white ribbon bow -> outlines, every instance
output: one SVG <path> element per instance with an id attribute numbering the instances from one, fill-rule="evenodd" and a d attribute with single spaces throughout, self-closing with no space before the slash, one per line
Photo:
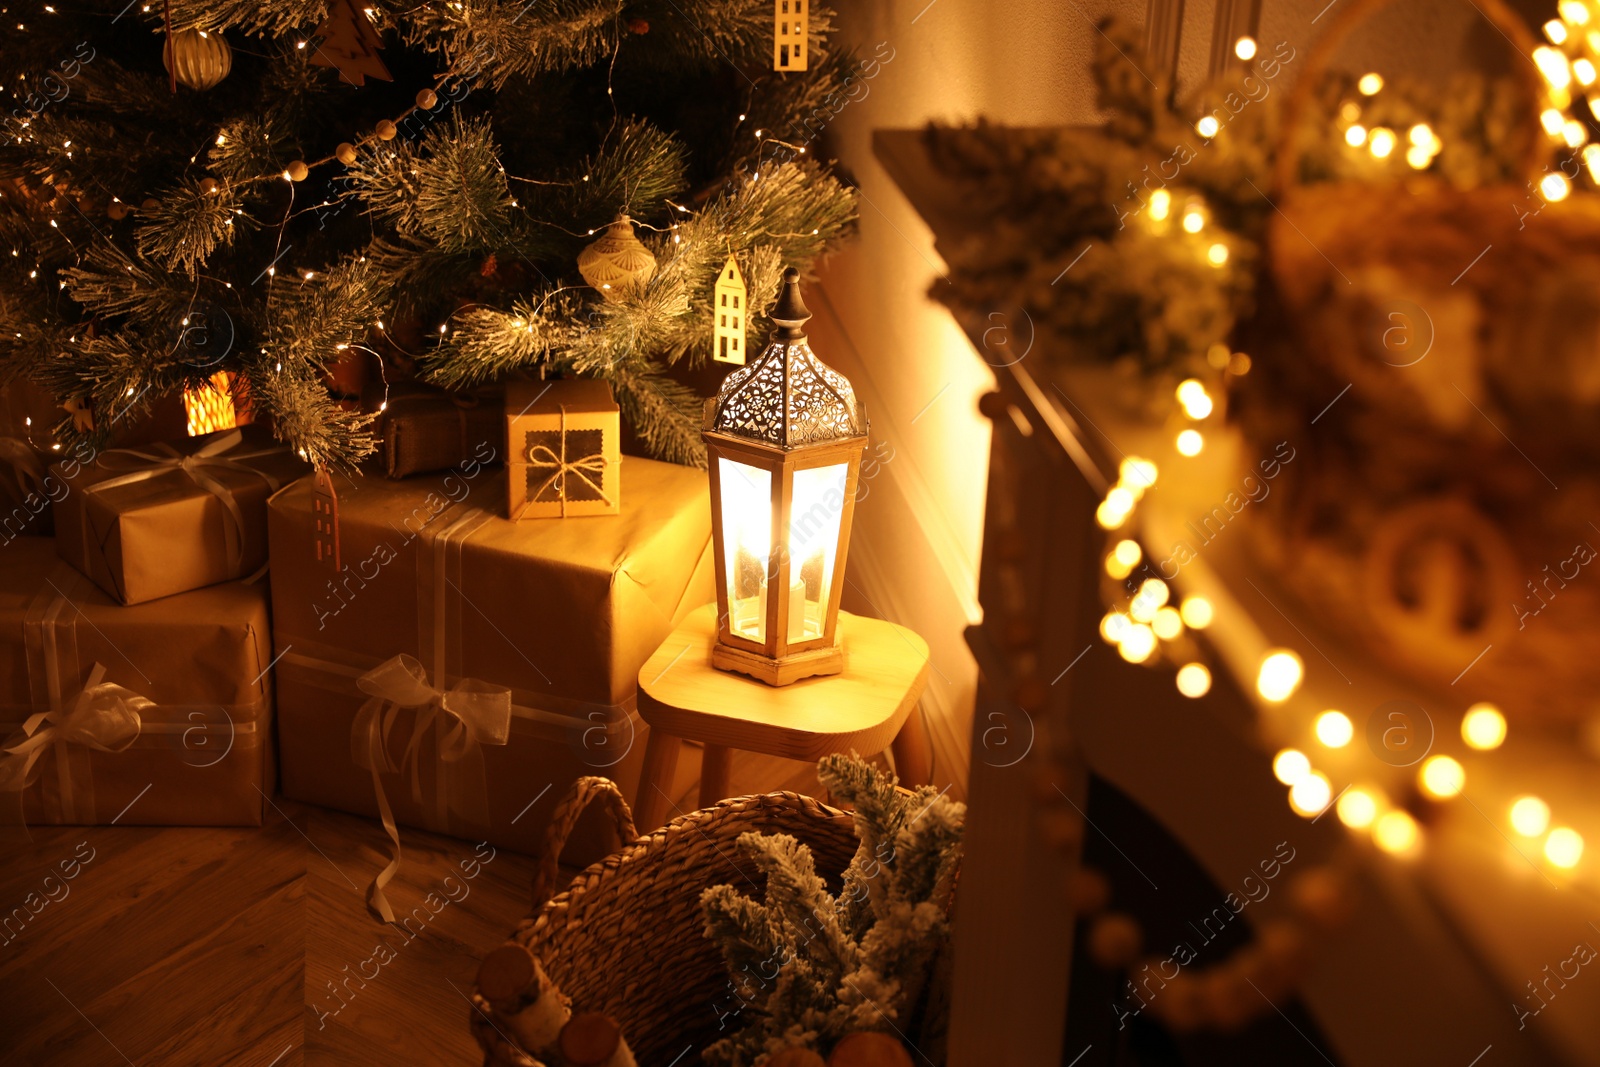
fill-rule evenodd
<path id="1" fill-rule="evenodd" d="M 65 746 L 77 745 L 105 752 L 121 752 L 133 744 L 142 730 L 142 713 L 155 706 L 153 702 L 115 683 L 104 682 L 105 666 L 96 662 L 85 685 L 71 706 L 33 714 L 24 722 L 21 733 L 25 739 L 0 751 L 0 792 L 21 793 L 32 784 L 34 767 L 46 751 L 55 750 L 61 776 L 62 802 L 65 810 L 72 810 L 72 785 Z"/>
<path id="2" fill-rule="evenodd" d="M 357 713 L 351 729 L 352 762 L 371 771 L 381 819 L 394 847 L 391 862 L 374 880 L 368 895 L 369 903 L 385 922 L 394 923 L 394 915 L 383 890 L 401 867 L 401 847 L 397 826 L 380 777 L 409 767 L 413 799 L 421 805 L 420 746 L 432 726 L 437 737 L 438 766 L 435 793 L 435 829 L 446 831 L 450 812 L 479 825 L 488 824 L 482 744 L 503 745 L 508 741 L 512 709 L 512 691 L 467 677 L 446 691 L 432 686 L 421 663 L 411 655 L 400 654 L 359 677 L 357 686 L 371 697 Z M 389 738 L 402 708 L 416 709 L 416 718 L 399 764 L 390 755 Z"/>

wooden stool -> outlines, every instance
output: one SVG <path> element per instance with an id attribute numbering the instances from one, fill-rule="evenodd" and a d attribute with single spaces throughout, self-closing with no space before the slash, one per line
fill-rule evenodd
<path id="1" fill-rule="evenodd" d="M 634 815 L 644 833 L 666 822 L 672 784 L 683 739 L 697 740 L 705 745 L 698 805 L 707 808 L 727 795 L 731 748 L 814 762 L 826 755 L 853 750 L 870 755 L 892 746 L 901 780 L 909 785 L 926 784 L 932 770 L 921 719 L 912 713 L 927 681 L 929 652 L 925 641 L 912 630 L 885 621 L 838 613 L 837 632 L 845 659 L 843 672 L 776 687 L 711 667 L 711 651 L 716 639 L 717 606 L 714 602 L 693 611 L 644 664 L 638 676 L 638 713 L 651 726 Z"/>

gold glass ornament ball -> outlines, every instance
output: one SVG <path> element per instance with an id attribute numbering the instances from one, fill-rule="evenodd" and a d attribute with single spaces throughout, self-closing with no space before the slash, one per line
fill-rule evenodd
<path id="1" fill-rule="evenodd" d="M 609 300 L 619 299 L 623 288 L 646 285 L 656 270 L 656 258 L 636 236 L 630 216 L 621 213 L 602 235 L 579 254 L 578 269 L 584 280 Z"/>
<path id="2" fill-rule="evenodd" d="M 212 88 L 226 77 L 231 70 L 232 60 L 231 48 L 221 33 L 190 29 L 172 32 L 163 50 L 164 67 L 182 84 L 192 89 L 203 91 Z"/>

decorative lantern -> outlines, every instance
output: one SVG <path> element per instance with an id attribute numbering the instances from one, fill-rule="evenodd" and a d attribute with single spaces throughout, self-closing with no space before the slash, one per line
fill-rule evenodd
<path id="1" fill-rule="evenodd" d="M 703 429 L 709 456 L 720 629 L 711 660 L 716 668 L 747 674 L 775 686 L 844 669 L 835 633 L 851 522 L 868 423 L 848 380 L 819 361 L 809 347 L 802 326 L 811 317 L 800 296 L 797 270 L 789 268 L 771 317 L 778 329 L 756 360 L 728 375 L 717 396 L 707 401 Z"/>
<path id="2" fill-rule="evenodd" d="M 198 436 L 222 430 L 232 429 L 240 424 L 234 401 L 231 375 L 225 371 L 217 371 L 206 384 L 196 387 L 186 387 L 183 391 L 187 436 Z"/>

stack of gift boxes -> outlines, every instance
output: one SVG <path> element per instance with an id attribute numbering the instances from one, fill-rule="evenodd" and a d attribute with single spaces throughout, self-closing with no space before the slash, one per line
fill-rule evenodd
<path id="1" fill-rule="evenodd" d="M 287 797 L 375 818 L 398 846 L 401 827 L 420 827 L 534 852 L 549 814 L 576 777 L 602 773 L 632 790 L 644 752 L 634 700 L 637 670 L 688 610 L 712 599 L 709 507 L 704 472 L 618 453 L 618 411 L 601 382 L 511 383 L 502 416 L 489 423 L 448 399 L 417 416 L 461 429 L 420 434 L 442 443 L 434 462 L 411 448 L 405 478 L 386 478 L 381 466 L 360 474 L 316 473 L 254 426 L 165 446 L 42 454 L 16 441 L 0 447 L 0 822 L 258 826 L 275 788 Z M 599 826 L 575 836 L 568 858 L 592 860 L 609 846 Z"/>

